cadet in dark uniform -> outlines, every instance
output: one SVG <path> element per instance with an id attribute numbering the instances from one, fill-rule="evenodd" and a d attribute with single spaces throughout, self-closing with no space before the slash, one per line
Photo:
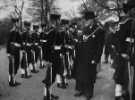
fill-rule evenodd
<path id="1" fill-rule="evenodd" d="M 59 54 L 57 56 L 59 60 L 55 63 L 59 62 L 60 63 L 56 66 L 60 66 L 56 68 L 58 68 L 57 79 L 57 86 L 60 88 L 66 88 L 67 83 L 66 82 L 66 76 L 67 72 L 66 65 L 65 52 L 66 54 L 65 41 L 66 27 L 62 21 L 60 27 L 58 27 L 57 32 L 55 38 L 55 43 L 54 50 L 56 54 Z"/>
<path id="2" fill-rule="evenodd" d="M 127 18 L 125 22 L 124 20 L 120 25 L 120 29 L 115 35 L 115 42 L 116 42 L 115 44 L 117 51 L 118 54 L 115 60 L 114 61 L 114 62 L 116 66 L 115 79 L 117 86 L 116 84 L 116 89 L 118 93 L 117 95 L 116 93 L 116 100 L 121 100 L 123 98 L 125 100 L 130 100 L 130 96 L 132 95 L 132 100 L 134 100 L 134 94 L 135 96 L 134 89 L 134 85 L 133 83 L 133 87 L 129 89 L 130 83 L 131 79 L 130 81 L 131 76 L 129 75 L 130 73 L 129 69 L 131 69 L 131 74 L 133 70 L 132 71 L 132 66 L 134 66 L 131 59 L 132 59 L 133 55 L 131 49 L 132 45 L 133 47 L 134 37 L 134 29 L 133 22 L 135 21 L 131 20 L 133 19 Z M 124 5 L 124 10 L 128 16 L 133 17 L 132 15 L 128 15 L 131 13 L 129 13 L 131 9 L 135 7 L 134 1 L 130 0 L 129 1 L 128 3 Z M 133 94 L 130 93 L 131 89 L 133 92 Z M 131 63 L 130 65 L 128 64 Z"/>
<path id="3" fill-rule="evenodd" d="M 65 32 L 64 43 L 64 52 L 63 56 L 64 54 L 65 64 L 65 72 L 67 73 L 63 74 L 67 77 L 65 78 L 71 78 L 72 71 L 73 67 L 73 62 L 74 50 L 73 52 L 74 48 L 74 43 L 72 34 L 69 30 L 68 27 L 69 29 L 69 21 L 67 20 L 61 20 L 61 21 L 63 24 L 65 28 Z"/>
<path id="4" fill-rule="evenodd" d="M 44 92 L 44 100 L 57 100 L 58 98 L 58 96 L 55 96 L 50 93 L 50 89 L 51 85 L 55 82 L 56 75 L 58 72 L 60 65 L 59 67 L 60 63 L 60 59 L 59 50 L 57 51 L 55 50 L 55 46 L 57 42 L 58 41 L 60 40 L 56 39 L 57 30 L 56 26 L 58 25 L 60 19 L 60 15 L 51 14 L 53 15 L 51 15 L 52 23 L 53 25 L 54 23 L 55 27 L 53 26 L 49 31 L 47 38 L 47 47 L 48 45 L 47 50 L 47 60 L 50 64 L 48 65 L 51 65 L 47 67 L 46 76 L 44 80 L 43 81 L 44 85 L 45 83 Z M 59 43 L 61 43 L 60 41 Z"/>
<path id="5" fill-rule="evenodd" d="M 117 84 L 122 86 L 122 87 L 126 94 L 128 91 L 128 80 L 129 82 L 128 73 L 128 63 L 129 53 L 129 49 L 130 45 L 127 40 L 130 35 L 131 21 L 128 21 L 128 22 L 120 26 L 120 31 L 118 31 L 115 35 L 115 40 L 118 39 L 117 42 L 117 44 L 115 44 L 116 48 L 118 51 L 119 57 L 118 55 L 116 60 L 115 58 L 115 63 L 117 64 L 115 76 L 115 80 Z"/>
<path id="6" fill-rule="evenodd" d="M 22 74 L 22 78 L 30 78 L 31 77 L 30 72 L 30 68 L 29 67 L 30 63 L 32 63 L 31 59 L 32 61 L 31 56 L 31 41 L 30 30 L 30 26 L 31 24 L 30 23 L 25 21 L 24 24 L 24 28 L 23 32 L 21 36 L 22 40 L 22 58 L 21 62 Z"/>
<path id="7" fill-rule="evenodd" d="M 46 27 L 46 25 L 44 24 L 41 25 L 42 28 L 42 32 L 40 34 L 40 45 L 42 49 L 42 52 L 41 57 L 42 61 L 40 67 L 43 68 L 44 68 L 44 62 L 48 60 L 46 59 L 47 53 L 47 38 L 48 34 L 46 33 L 48 33 Z"/>
<path id="8" fill-rule="evenodd" d="M 33 31 L 31 36 L 33 43 L 32 47 L 34 58 L 34 63 L 35 63 L 33 67 L 33 70 L 30 72 L 34 73 L 38 73 L 39 71 L 37 69 L 38 64 L 37 63 L 39 58 L 39 54 L 40 52 L 38 47 L 39 45 L 39 38 L 40 38 L 38 33 L 39 29 L 39 26 L 37 25 L 33 25 L 33 30 L 35 31 Z"/>
<path id="9" fill-rule="evenodd" d="M 84 42 L 80 43 L 78 48 L 76 60 L 76 66 L 75 64 L 76 70 L 75 78 L 76 80 L 76 90 L 78 90 L 78 93 L 74 95 L 76 96 L 82 96 L 82 95 L 86 96 L 86 100 L 90 100 L 90 99 L 93 95 L 94 84 L 96 79 L 96 67 L 97 65 L 100 61 L 101 56 L 103 48 L 104 42 L 104 37 L 105 33 L 103 29 L 101 29 L 95 22 L 92 27 L 90 26 L 89 26 L 83 31 L 85 35 L 83 36 L 84 38 Z M 94 21 L 94 16 L 93 12 L 90 12 L 90 19 Z M 91 35 L 89 38 L 90 33 Z M 93 33 L 94 31 L 94 35 Z"/>
<path id="10" fill-rule="evenodd" d="M 18 19 L 12 19 L 13 25 L 14 25 L 11 31 L 10 32 L 10 33 L 7 45 L 7 52 L 9 55 L 8 54 L 9 60 L 9 85 L 12 86 L 16 86 L 20 84 L 17 82 L 16 81 L 16 75 L 19 68 L 20 56 L 21 42 L 21 37 L 19 32 L 18 23 Z"/>

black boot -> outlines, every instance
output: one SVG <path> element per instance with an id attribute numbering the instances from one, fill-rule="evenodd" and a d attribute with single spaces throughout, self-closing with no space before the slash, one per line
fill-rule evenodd
<path id="1" fill-rule="evenodd" d="M 86 95 L 85 94 L 86 100 L 91 100 L 92 96 L 90 95 Z"/>
<path id="2" fill-rule="evenodd" d="M 15 87 L 21 85 L 21 83 L 15 81 L 14 77 L 12 76 L 8 76 L 10 77 L 9 84 L 10 87 Z"/>
<path id="3" fill-rule="evenodd" d="M 66 89 L 66 87 L 67 89 L 66 84 L 61 83 L 57 83 L 57 87 L 62 89 Z"/>
<path id="4" fill-rule="evenodd" d="M 44 69 L 44 65 L 42 64 L 42 60 L 40 63 L 40 69 Z"/>
<path id="5" fill-rule="evenodd" d="M 59 98 L 59 97 L 52 94 L 50 94 L 49 88 L 46 88 L 46 96 L 45 94 L 43 100 L 58 100 Z"/>
<path id="6" fill-rule="evenodd" d="M 79 97 L 83 95 L 84 95 L 84 93 L 80 91 L 74 94 L 75 97 Z"/>
<path id="7" fill-rule="evenodd" d="M 36 70 L 34 63 L 33 65 L 33 69 L 30 71 L 33 73 L 38 73 L 40 71 Z"/>
<path id="8" fill-rule="evenodd" d="M 50 96 L 52 100 L 58 100 L 59 98 L 60 97 L 52 94 Z"/>
<path id="9" fill-rule="evenodd" d="M 59 88 L 66 89 L 68 85 L 69 84 L 65 82 L 65 77 L 64 76 L 60 77 L 62 78 L 62 83 L 57 83 L 57 87 Z"/>
<path id="10" fill-rule="evenodd" d="M 50 95 L 49 96 L 45 96 L 44 95 L 43 100 L 58 100 L 60 98 L 58 96 Z"/>
<path id="11" fill-rule="evenodd" d="M 22 73 L 21 78 L 25 78 L 28 79 L 32 77 L 32 75 L 28 75 L 27 69 L 26 71 L 25 69 L 25 74 L 23 74 Z"/>
<path id="12" fill-rule="evenodd" d="M 123 100 L 125 99 L 121 96 L 117 96 L 116 98 L 115 96 L 115 100 Z"/>

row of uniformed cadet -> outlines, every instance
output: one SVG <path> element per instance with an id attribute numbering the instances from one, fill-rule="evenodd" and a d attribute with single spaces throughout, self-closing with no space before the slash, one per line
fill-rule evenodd
<path id="1" fill-rule="evenodd" d="M 68 84 L 67 85 L 66 78 L 68 74 L 69 74 L 71 70 L 70 67 L 73 65 L 69 64 L 71 61 L 72 55 L 71 55 L 73 47 L 72 46 L 72 36 L 70 36 L 70 34 L 67 30 L 67 25 L 68 21 L 64 20 L 61 20 L 61 24 L 59 21 L 60 21 L 60 17 L 59 15 L 55 15 L 55 17 L 54 17 L 57 21 L 54 26 L 49 32 L 47 38 L 48 36 L 47 44 L 48 42 L 47 53 L 47 61 L 51 63 L 49 64 L 52 66 L 48 66 L 46 73 L 45 79 L 43 81 L 44 85 L 45 83 L 44 92 L 44 100 L 53 100 L 58 99 L 58 96 L 55 96 L 50 93 L 50 88 L 55 81 L 55 78 L 57 82 L 57 86 L 64 89 L 66 88 Z"/>
<path id="2" fill-rule="evenodd" d="M 31 72 L 36 73 L 38 72 L 37 67 L 37 63 L 39 59 L 40 62 L 40 67 L 43 67 L 43 61 L 42 52 L 43 54 L 42 46 L 40 45 L 42 41 L 40 41 L 40 34 L 38 32 L 39 27 L 35 25 L 33 27 L 34 32 L 33 30 L 31 33 L 30 29 L 30 25 L 32 25 L 28 22 L 24 22 L 24 28 L 22 32 L 20 31 L 18 23 L 19 20 L 18 19 L 14 19 L 12 20 L 14 25 L 13 24 L 13 29 L 11 30 L 7 45 L 7 51 L 9 59 L 9 85 L 12 86 L 20 85 L 19 84 L 15 79 L 17 73 L 19 69 L 21 69 L 20 71 L 22 75 L 20 76 L 23 78 L 30 78 L 31 76 L 30 74 Z"/>
<path id="3" fill-rule="evenodd" d="M 58 79 L 57 84 L 58 82 L 58 87 L 62 88 L 66 88 L 67 85 L 66 82 L 65 78 L 68 73 L 72 74 L 71 73 L 71 66 L 73 65 L 68 63 L 71 62 L 72 58 L 72 48 L 73 50 L 72 43 L 72 36 L 70 36 L 70 32 L 67 31 L 67 28 L 65 24 L 69 22 L 63 22 L 60 26 L 54 27 L 52 24 L 52 27 L 48 30 L 47 30 L 45 25 L 41 25 L 42 29 L 42 32 L 38 33 L 39 27 L 35 25 L 33 27 L 33 31 L 31 32 L 30 26 L 31 26 L 29 22 L 24 22 L 24 27 L 22 32 L 20 31 L 18 23 L 19 20 L 17 19 L 12 19 L 14 26 L 10 33 L 10 34 L 7 45 L 7 51 L 9 59 L 9 85 L 12 86 L 16 86 L 20 84 L 20 83 L 16 81 L 16 75 L 19 69 L 21 68 L 21 77 L 24 78 L 30 78 L 31 76 L 30 72 L 36 73 L 38 72 L 37 67 L 36 69 L 38 60 L 40 61 L 40 67 L 42 67 L 43 69 L 44 61 L 49 65 L 47 68 L 45 80 L 43 80 L 43 84 L 44 82 L 47 90 L 48 91 L 50 87 L 54 82 L 57 74 Z M 48 93 L 44 95 L 48 98 L 46 99 L 49 100 L 50 96 L 49 92 L 47 92 Z M 59 97 L 55 96 L 51 96 L 56 99 Z"/>

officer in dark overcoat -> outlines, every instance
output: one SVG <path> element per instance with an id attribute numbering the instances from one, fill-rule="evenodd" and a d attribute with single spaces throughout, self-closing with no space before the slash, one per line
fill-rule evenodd
<path id="1" fill-rule="evenodd" d="M 76 85 L 76 90 L 80 91 L 74 96 L 78 96 L 85 95 L 87 100 L 88 100 L 93 96 L 94 82 L 95 84 L 96 74 L 96 69 L 97 65 L 100 61 L 101 56 L 103 48 L 104 40 L 104 33 L 105 33 L 101 28 L 100 29 L 98 25 L 94 23 L 92 27 L 95 29 L 91 29 L 90 25 L 87 30 L 88 31 L 85 31 L 86 29 L 82 32 L 87 32 L 88 34 L 83 33 L 85 34 L 84 39 L 84 42 L 80 43 L 78 47 L 78 50 L 76 60 L 76 67 L 75 65 L 76 69 L 75 73 Z M 93 17 L 95 15 L 91 12 L 89 12 L 92 14 Z M 89 34 L 92 34 L 94 35 L 92 35 L 89 37 Z M 94 34 L 90 31 L 93 30 Z M 85 38 L 85 37 L 87 37 L 89 38 Z"/>

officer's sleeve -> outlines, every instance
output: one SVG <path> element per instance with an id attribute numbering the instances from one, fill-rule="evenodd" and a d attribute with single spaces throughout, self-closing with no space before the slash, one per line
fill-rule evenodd
<path id="1" fill-rule="evenodd" d="M 94 56 L 94 59 L 96 63 L 99 63 L 102 55 L 104 43 L 105 39 L 104 41 L 105 36 L 105 32 L 101 30 L 102 31 L 99 31 L 100 36 L 97 36 L 97 42 L 96 46 L 97 44 L 97 49 Z"/>

